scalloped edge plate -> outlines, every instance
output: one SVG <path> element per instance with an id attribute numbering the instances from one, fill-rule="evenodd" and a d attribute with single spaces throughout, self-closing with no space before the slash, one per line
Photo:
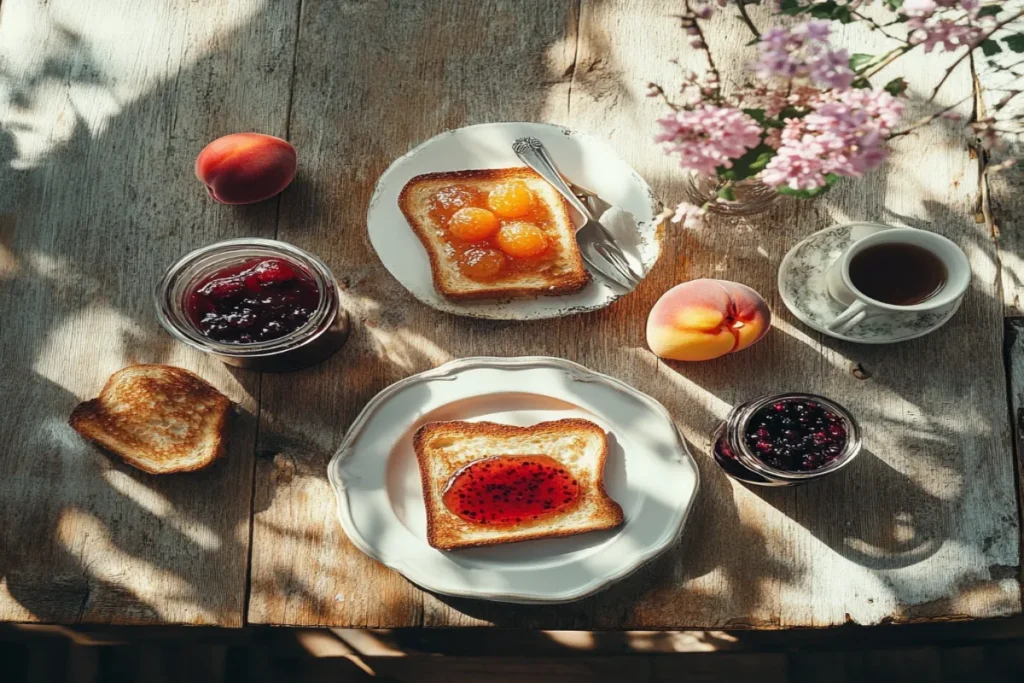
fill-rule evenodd
<path id="1" fill-rule="evenodd" d="M 357 417 L 328 467 L 329 480 L 338 500 L 337 513 L 343 529 L 357 548 L 427 590 L 446 595 L 525 604 L 568 602 L 586 597 L 626 577 L 674 545 L 679 536 L 699 488 L 699 470 L 667 410 L 654 399 L 616 379 L 561 359 L 542 357 L 502 358 L 479 357 L 456 360 L 397 382 L 376 395 Z M 604 480 L 609 494 L 624 508 L 625 524 L 614 530 L 456 551 L 439 551 L 428 545 L 425 533 L 425 513 L 411 436 L 420 425 L 440 419 L 486 420 L 525 425 L 568 416 L 583 416 L 603 426 L 609 434 L 609 454 Z"/>
<path id="2" fill-rule="evenodd" d="M 409 226 L 398 205 L 398 196 L 407 182 L 419 174 L 457 170 L 523 167 L 512 150 L 512 143 L 519 137 L 534 136 L 543 142 L 561 171 L 573 182 L 598 195 L 600 199 L 632 216 L 636 223 L 636 235 L 619 234 L 624 228 L 623 223 L 604 223 L 618 237 L 620 246 L 649 273 L 661 254 L 662 232 L 658 218 L 664 207 L 650 187 L 608 144 L 592 136 L 553 124 L 518 122 L 504 122 L 473 125 L 444 132 L 424 142 L 393 162 L 378 181 L 367 211 L 367 233 L 374 250 L 389 273 L 420 301 L 438 310 L 462 316 L 490 319 L 519 320 L 546 319 L 602 309 L 627 293 L 593 273 L 593 281 L 582 292 L 565 296 L 471 302 L 448 301 L 434 289 L 429 261 L 426 251 Z M 572 211 L 578 226 L 583 218 Z"/>

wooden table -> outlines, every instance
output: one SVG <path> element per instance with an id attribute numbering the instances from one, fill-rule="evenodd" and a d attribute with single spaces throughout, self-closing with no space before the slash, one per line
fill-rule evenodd
<path id="1" fill-rule="evenodd" d="M 809 203 L 783 199 L 756 221 L 716 220 L 699 232 L 669 227 L 662 260 L 637 291 L 601 312 L 536 323 L 487 323 L 443 315 L 419 304 L 390 277 L 369 248 L 363 217 L 376 179 L 392 160 L 439 131 L 484 121 L 533 120 L 562 124 L 604 137 L 669 201 L 682 199 L 682 175 L 651 141 L 658 102 L 644 97 L 648 80 L 674 88 L 684 67 L 702 67 L 659 0 L 267 1 L 2 0 L 0 7 L 0 368 L 4 408 L 0 422 L 0 619 L 58 622 L 424 626 L 495 624 L 536 628 L 783 627 L 982 617 L 1020 612 L 1019 512 L 1010 410 L 1020 410 L 1024 325 L 1010 318 L 1009 363 L 1004 363 L 1004 317 L 1021 315 L 1017 293 L 1023 272 L 1018 185 L 981 176 L 990 159 L 969 149 L 949 124 L 900 139 L 886 167 Z M 555 607 L 505 606 L 427 594 L 356 551 L 338 525 L 324 468 L 349 424 L 370 396 L 397 380 L 461 355 L 562 356 L 640 387 L 665 404 L 691 443 L 701 469 L 703 488 L 679 545 L 630 579 L 579 603 Z M 277 237 L 319 254 L 341 278 L 355 333 L 341 353 L 316 368 L 282 376 L 232 370 L 173 341 L 156 322 L 151 292 L 160 273 L 177 255 L 214 241 L 241 236 Z M 855 346 L 821 336 L 796 322 L 778 299 L 774 278 L 781 256 L 802 236 L 850 218 L 929 228 L 960 242 L 972 260 L 975 281 L 961 311 L 940 333 L 896 346 Z M 65 424 L 74 404 L 97 393 L 110 373 L 131 362 L 166 362 L 197 370 L 241 405 L 226 458 L 208 472 L 155 478 L 126 467 L 81 441 Z M 846 473 L 797 490 L 757 490 L 731 483 L 708 458 L 709 432 L 731 405 L 767 390 L 822 392 L 848 405 L 865 427 L 867 452 Z M 711 363 L 662 363 L 644 346 L 644 317 L 661 292 L 677 282 L 707 276 L 739 280 L 766 294 L 776 319 L 772 332 L 753 349 Z M 244 129 L 287 137 L 299 151 L 300 176 L 279 198 L 245 208 L 216 205 L 192 176 L 193 158 L 209 139 Z M 720 69 L 734 82 L 750 57 L 743 28 L 731 11 L 717 17 L 708 32 Z M 939 102 L 991 103 L 983 84 L 1000 77 L 965 59 L 944 87 Z M 911 117 L 949 59 L 914 53 L 892 71 L 914 75 Z M 839 35 L 856 52 L 880 52 L 886 40 L 846 27 Z"/>

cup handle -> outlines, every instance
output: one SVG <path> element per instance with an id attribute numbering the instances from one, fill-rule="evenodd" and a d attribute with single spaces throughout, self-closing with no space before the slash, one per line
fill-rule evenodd
<path id="1" fill-rule="evenodd" d="M 868 305 L 859 300 L 852 303 L 849 307 L 826 326 L 828 330 L 845 333 L 863 320 L 868 314 Z"/>

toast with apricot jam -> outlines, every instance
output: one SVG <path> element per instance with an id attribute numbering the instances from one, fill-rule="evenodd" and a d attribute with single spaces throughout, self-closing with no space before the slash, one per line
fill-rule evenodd
<path id="1" fill-rule="evenodd" d="M 454 421 L 429 423 L 418 429 L 413 440 L 420 473 L 427 516 L 427 538 L 433 548 L 448 550 L 564 536 L 618 527 L 624 520 L 622 508 L 605 491 L 604 472 L 608 454 L 607 435 L 601 427 L 585 419 L 569 418 L 522 427 L 485 422 Z"/>
<path id="2" fill-rule="evenodd" d="M 427 174 L 412 178 L 399 195 L 399 205 L 411 228 L 426 249 L 430 262 L 434 287 L 441 295 L 453 300 L 493 299 L 572 294 L 583 289 L 591 280 L 578 248 L 568 204 L 555 189 L 531 169 L 519 168 L 458 171 Z"/>

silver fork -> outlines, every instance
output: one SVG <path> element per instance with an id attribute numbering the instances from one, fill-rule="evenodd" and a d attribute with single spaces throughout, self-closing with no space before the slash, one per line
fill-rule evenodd
<path id="1" fill-rule="evenodd" d="M 542 143 L 534 137 L 525 137 L 515 140 L 513 150 L 522 161 L 545 179 L 575 208 L 586 218 L 585 224 L 577 229 L 576 236 L 584 260 L 601 275 L 627 290 L 632 290 L 642 281 L 643 273 L 636 273 L 607 229 L 598 221 L 590 207 L 577 195 L 558 171 Z"/>

